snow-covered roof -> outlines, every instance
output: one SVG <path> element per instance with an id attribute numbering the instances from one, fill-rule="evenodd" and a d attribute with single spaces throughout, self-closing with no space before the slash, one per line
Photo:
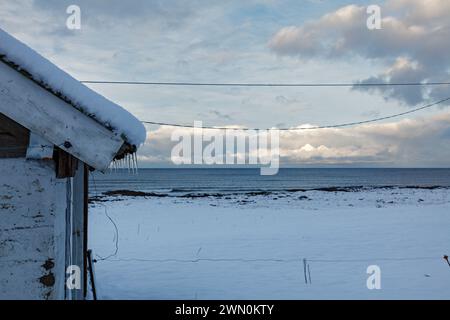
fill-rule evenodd
<path id="1" fill-rule="evenodd" d="M 109 129 L 118 134 L 128 143 L 135 146 L 137 148 L 145 142 L 146 136 L 146 130 L 142 123 L 126 110 L 90 89 L 62 70 L 23 43 L 13 37 L 0 28 L 0 59 L 13 65 L 17 70 L 22 72 L 48 90 L 57 95 L 85 114 L 94 119 Z"/>

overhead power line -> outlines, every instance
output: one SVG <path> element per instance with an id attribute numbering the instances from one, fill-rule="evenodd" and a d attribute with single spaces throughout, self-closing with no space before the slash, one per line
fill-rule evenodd
<path id="1" fill-rule="evenodd" d="M 333 128 L 339 128 L 370 123 L 377 122 L 390 119 L 395 118 L 409 114 L 415 113 L 422 110 L 430 108 L 443 103 L 450 100 L 450 97 L 428 104 L 421 107 L 417 108 L 404 112 L 376 118 L 360 121 L 329 125 L 308 127 L 290 128 L 268 128 L 264 129 L 258 128 L 233 128 L 225 127 L 205 126 L 201 129 L 222 130 L 241 130 L 245 131 L 252 130 L 269 130 L 290 131 L 311 130 Z M 197 128 L 193 125 L 189 125 L 170 123 L 158 122 L 146 121 L 142 121 L 142 123 L 147 124 L 163 126 L 177 127 L 186 128 Z"/>
<path id="2" fill-rule="evenodd" d="M 133 81 L 114 81 L 92 80 L 85 80 L 80 83 L 89 84 L 99 84 L 122 85 L 143 85 L 166 86 L 204 86 L 227 87 L 378 87 L 401 86 L 439 86 L 450 85 L 450 82 L 419 82 L 397 83 L 221 83 L 199 82 L 155 82 Z"/>
<path id="3" fill-rule="evenodd" d="M 283 262 L 288 263 L 301 262 L 302 258 L 230 258 L 202 258 L 182 259 L 176 258 L 156 259 L 134 258 L 117 258 L 115 259 L 110 259 L 104 260 L 110 262 L 140 262 L 163 263 L 189 263 L 212 262 L 241 262 L 245 263 L 258 262 Z M 308 262 L 325 263 L 337 263 L 341 262 L 354 263 L 363 262 L 386 261 L 398 262 L 407 261 L 413 261 L 438 260 L 443 258 L 436 256 L 429 256 L 427 257 L 380 257 L 361 259 L 307 259 Z"/>

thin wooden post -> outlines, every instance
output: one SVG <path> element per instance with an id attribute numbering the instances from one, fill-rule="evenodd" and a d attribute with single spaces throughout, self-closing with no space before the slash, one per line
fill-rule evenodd
<path id="1" fill-rule="evenodd" d="M 308 262 L 307 266 L 308 274 L 308 278 L 310 285 L 312 283 L 311 279 L 311 275 L 310 266 Z"/>
<path id="2" fill-rule="evenodd" d="M 89 271 L 91 282 L 92 291 L 94 300 L 97 300 L 96 286 L 95 283 L 95 274 L 94 270 L 92 254 L 92 250 L 88 250 L 87 252 L 88 258 Z"/>
<path id="3" fill-rule="evenodd" d="M 76 171 L 75 176 L 72 180 L 72 186 L 73 190 L 72 195 L 73 205 L 72 209 L 71 241 L 72 239 L 71 248 L 71 265 L 76 265 L 82 270 L 84 270 L 84 257 L 85 253 L 84 248 L 84 237 L 85 239 L 84 220 L 84 165 L 80 161 Z M 85 296 L 83 285 L 78 289 L 73 289 L 71 292 L 73 300 L 83 300 Z M 84 271 L 81 275 L 80 283 L 84 283 Z"/>
<path id="4" fill-rule="evenodd" d="M 89 196 L 89 169 L 88 165 L 84 164 L 83 172 L 84 178 L 84 190 L 83 188 L 84 195 L 83 199 L 84 203 L 83 210 L 83 285 L 84 299 L 87 295 L 87 290 L 88 268 L 88 253 L 87 255 L 88 247 L 88 218 Z"/>
<path id="5" fill-rule="evenodd" d="M 307 271 L 307 261 L 305 257 L 303 260 L 303 266 L 304 276 L 305 284 L 308 284 Z"/>

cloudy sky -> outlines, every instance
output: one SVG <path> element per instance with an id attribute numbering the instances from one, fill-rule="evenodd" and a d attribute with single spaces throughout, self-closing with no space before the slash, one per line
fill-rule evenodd
<path id="1" fill-rule="evenodd" d="M 429 82 L 450 81 L 450 0 L 387 0 L 383 1 L 305 0 L 192 1 L 114 0 L 0 0 L 0 27 L 27 44 L 79 80 L 112 80 L 145 81 L 290 83 L 351 82 Z M 190 124 L 199 119 L 206 125 L 235 126 L 269 128 L 308 125 L 325 125 L 363 120 L 405 111 L 450 96 L 450 86 L 429 87 L 335 88 L 311 88 L 173 87 L 90 85 L 93 89 L 126 108 L 142 120 Z M 447 167 L 450 156 L 450 114 L 447 106 L 443 105 L 407 117 L 380 123 L 347 128 L 283 133 L 281 137 L 281 164 L 287 166 L 356 166 Z M 141 166 L 169 166 L 171 150 L 174 145 L 170 140 L 171 128 L 148 126 L 148 141 L 139 154 Z M 366 25 L 367 5 L 376 4 L 381 7 L 382 30 L 369 30 Z M 66 8 L 73 3 L 81 7 L 81 30 L 67 30 L 66 25 Z"/>

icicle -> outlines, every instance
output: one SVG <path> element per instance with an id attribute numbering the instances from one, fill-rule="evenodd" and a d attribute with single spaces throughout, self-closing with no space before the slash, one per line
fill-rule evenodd
<path id="1" fill-rule="evenodd" d="M 131 156 L 129 155 L 127 155 L 127 160 L 128 172 L 129 176 L 131 172 Z"/>
<path id="2" fill-rule="evenodd" d="M 120 159 L 116 159 L 112 161 L 109 167 L 109 172 L 112 173 L 116 174 L 121 173 L 125 174 L 125 170 L 126 168 L 128 174 L 137 175 L 138 175 L 138 158 L 136 153 L 131 153 L 133 154 L 127 154 L 124 158 Z"/>
<path id="3" fill-rule="evenodd" d="M 134 161 L 136 173 L 137 176 L 138 174 L 138 162 L 137 153 L 136 153 L 132 156 L 134 156 Z"/>
<path id="4" fill-rule="evenodd" d="M 131 154 L 130 157 L 130 162 L 131 166 L 132 174 L 135 175 L 135 171 L 134 158 L 134 154 Z"/>
<path id="5" fill-rule="evenodd" d="M 138 170 L 139 172 L 138 167 L 138 162 L 137 153 L 134 153 L 133 156 L 134 162 L 136 173 L 137 176 L 138 174 Z"/>
<path id="6" fill-rule="evenodd" d="M 133 154 L 133 163 L 135 171 L 136 176 L 138 173 L 137 163 L 137 159 L 136 154 Z"/>

